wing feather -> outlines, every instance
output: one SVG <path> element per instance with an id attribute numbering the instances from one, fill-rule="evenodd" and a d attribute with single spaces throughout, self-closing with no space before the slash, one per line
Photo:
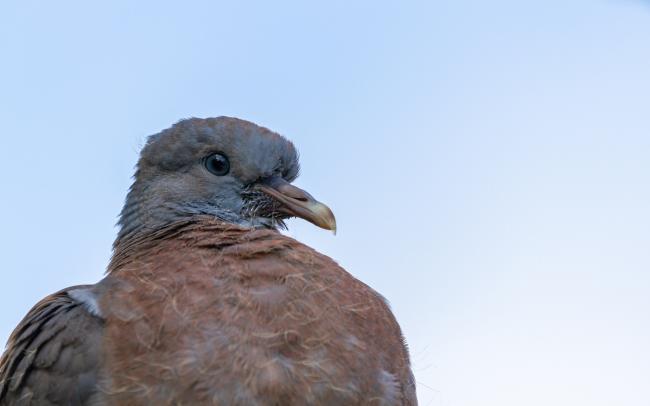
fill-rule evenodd
<path id="1" fill-rule="evenodd" d="M 86 309 L 83 303 L 68 295 L 70 291 L 90 290 L 93 286 L 75 286 L 58 292 L 45 298 L 35 305 L 16 328 L 10 337 L 5 351 L 0 360 L 0 405 L 30 404 L 45 405 L 51 404 L 82 405 L 87 404 L 98 390 L 97 385 L 97 377 L 99 366 L 99 357 L 103 320 Z"/>

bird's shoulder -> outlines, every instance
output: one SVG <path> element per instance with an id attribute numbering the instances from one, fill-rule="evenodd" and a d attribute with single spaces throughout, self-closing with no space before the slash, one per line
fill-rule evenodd
<path id="1" fill-rule="evenodd" d="M 14 330 L 9 339 L 5 351 L 0 359 L 0 405 L 52 405 L 56 404 L 79 405 L 88 403 L 97 391 L 97 379 L 99 364 L 99 349 L 103 327 L 103 320 L 92 285 L 81 285 L 67 288 L 46 297 L 33 307 Z"/>

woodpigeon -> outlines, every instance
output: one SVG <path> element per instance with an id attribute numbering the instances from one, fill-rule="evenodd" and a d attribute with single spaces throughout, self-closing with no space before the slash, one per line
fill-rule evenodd
<path id="1" fill-rule="evenodd" d="M 291 183 L 299 173 L 297 150 L 291 142 L 266 128 L 235 118 L 186 119 L 149 138 L 142 151 L 132 185 L 119 219 L 119 231 L 105 278 L 95 285 L 74 286 L 57 292 L 36 304 L 13 332 L 0 362 L 0 405 L 417 405 L 415 387 L 407 349 L 399 326 L 384 298 L 345 271 L 333 260 L 279 232 L 288 217 L 299 217 L 325 229 L 335 230 L 336 220 L 328 207 Z"/>

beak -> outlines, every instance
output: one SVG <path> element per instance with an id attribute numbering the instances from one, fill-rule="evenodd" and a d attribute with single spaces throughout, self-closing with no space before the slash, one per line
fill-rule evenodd
<path id="1" fill-rule="evenodd" d="M 319 227 L 332 231 L 336 235 L 336 221 L 333 213 L 326 205 L 314 199 L 310 194 L 303 190 L 290 184 L 282 178 L 274 176 L 263 180 L 257 183 L 256 187 L 261 191 L 272 197 L 281 204 L 280 211 L 291 216 L 299 217 L 306 220 Z"/>

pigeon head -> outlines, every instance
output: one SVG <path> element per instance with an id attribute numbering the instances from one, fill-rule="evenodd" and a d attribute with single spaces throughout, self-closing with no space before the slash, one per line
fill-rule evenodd
<path id="1" fill-rule="evenodd" d="M 150 136 L 141 153 L 134 179 L 119 219 L 120 230 L 118 239 L 143 231 L 154 230 L 173 222 L 197 215 L 209 215 L 224 221 L 247 227 L 283 228 L 285 218 L 300 217 L 320 227 L 335 231 L 336 225 L 334 216 L 328 207 L 314 199 L 309 193 L 292 185 L 299 172 L 298 153 L 291 142 L 276 133 L 247 121 L 228 117 L 202 119 L 194 118 L 181 121 L 160 133 Z"/>

